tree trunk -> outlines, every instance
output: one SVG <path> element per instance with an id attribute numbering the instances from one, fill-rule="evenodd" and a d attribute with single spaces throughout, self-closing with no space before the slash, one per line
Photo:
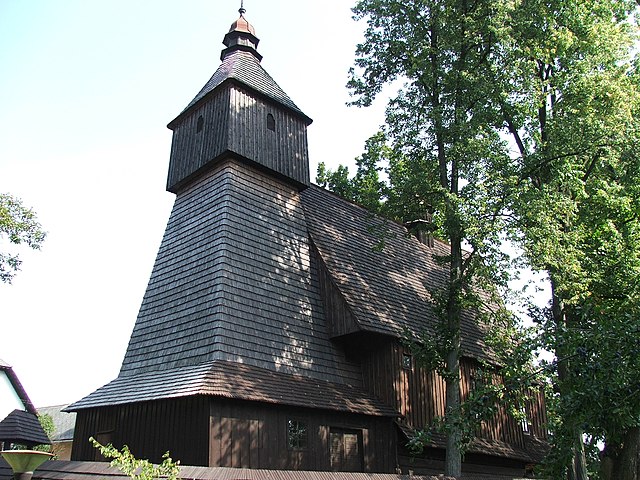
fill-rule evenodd
<path id="1" fill-rule="evenodd" d="M 584 444 L 581 431 L 576 434 L 576 444 L 574 450 L 574 457 L 575 475 L 576 480 L 588 480 L 588 476 L 586 464 L 586 457 L 585 453 Z"/>
<path id="2" fill-rule="evenodd" d="M 585 455 L 582 434 L 583 433 L 576 429 L 570 432 L 571 437 L 574 443 L 573 450 L 573 460 L 567 467 L 567 480 L 588 480 Z M 564 330 L 567 326 L 567 318 L 565 313 L 562 299 L 556 293 L 556 284 L 552 275 L 550 275 L 550 279 L 552 294 L 552 311 L 553 319 L 559 331 Z M 571 354 L 557 344 L 555 354 L 558 361 L 558 377 L 559 389 L 561 396 L 565 389 L 563 385 L 564 381 L 568 379 L 569 373 L 569 362 L 566 358 Z"/>
<path id="3" fill-rule="evenodd" d="M 613 444 L 607 443 L 603 453 L 600 468 L 601 478 L 604 480 L 640 480 L 640 427 L 635 427 L 628 430 L 625 434 L 621 444 Z"/>
<path id="4" fill-rule="evenodd" d="M 455 228 L 450 236 L 451 244 L 451 257 L 449 295 L 447 306 L 447 325 L 452 344 L 447 356 L 446 401 L 447 447 L 445 461 L 445 475 L 456 477 L 461 476 L 461 467 L 462 463 L 460 446 L 461 440 L 461 433 L 459 421 L 461 399 L 460 394 L 460 364 L 459 360 L 460 354 L 460 328 L 462 273 L 462 252 L 460 236 Z"/>
<path id="5" fill-rule="evenodd" d="M 450 351 L 447 360 L 447 373 L 452 376 L 446 380 L 446 398 L 447 424 L 448 428 L 446 452 L 445 463 L 445 475 L 455 477 L 461 477 L 461 452 L 460 448 L 461 436 L 460 429 L 457 424 L 452 424 L 451 419 L 455 419 L 459 415 L 460 398 L 459 361 L 458 354 Z"/>

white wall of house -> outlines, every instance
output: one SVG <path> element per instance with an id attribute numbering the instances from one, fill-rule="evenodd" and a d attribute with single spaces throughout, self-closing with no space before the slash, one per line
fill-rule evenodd
<path id="1" fill-rule="evenodd" d="M 8 377 L 4 371 L 0 371 L 0 421 L 4 419 L 11 412 L 16 409 L 25 410 L 25 407 L 15 390 Z"/>

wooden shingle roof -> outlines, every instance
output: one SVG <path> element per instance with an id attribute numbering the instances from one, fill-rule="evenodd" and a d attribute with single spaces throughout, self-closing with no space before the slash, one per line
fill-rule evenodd
<path id="1" fill-rule="evenodd" d="M 257 367 L 249 378 L 263 378 L 265 371 L 274 372 L 272 380 L 282 386 L 292 379 L 327 382 L 336 396 L 337 401 L 316 399 L 311 395 L 297 397 L 296 405 L 322 408 L 383 411 L 362 393 L 362 380 L 359 363 L 346 357 L 346 353 L 332 342 L 327 333 L 317 277 L 317 260 L 310 245 L 304 212 L 296 188 L 242 164 L 231 161 L 222 163 L 178 195 L 163 239 L 118 378 L 93 394 L 69 407 L 71 411 L 92 406 L 201 394 L 232 395 L 230 390 L 221 391 L 214 374 L 220 375 L 222 366 L 238 377 L 237 381 L 228 381 L 228 385 L 244 385 L 243 368 Z M 264 386 L 255 392 L 238 388 L 241 398 L 281 401 Z M 352 405 L 347 398 L 350 393 L 357 400 Z"/>
<path id="2" fill-rule="evenodd" d="M 278 104 L 283 106 L 303 119 L 309 124 L 313 121 L 302 112 L 299 108 L 266 71 L 261 65 L 259 60 L 251 53 L 244 51 L 236 51 L 226 56 L 214 74 L 178 117 L 168 124 L 169 128 L 173 127 L 185 113 L 191 110 L 194 106 L 202 101 L 205 97 L 223 84 L 228 81 L 240 83 L 254 92 L 265 97 Z"/>
<path id="3" fill-rule="evenodd" d="M 447 270 L 434 259 L 434 255 L 446 255 L 448 246 L 437 241 L 433 249 L 408 236 L 404 228 L 394 223 L 389 224 L 391 234 L 382 253 L 373 249 L 378 239 L 370 230 L 371 224 L 380 221 L 365 210 L 314 185 L 299 194 L 293 187 L 240 163 L 231 160 L 220 165 L 178 195 L 118 378 L 70 407 L 69 411 L 101 406 L 194 395 L 208 395 L 379 415 L 394 414 L 363 391 L 360 364 L 345 357 L 344 350 L 330 340 L 318 282 L 318 262 L 323 261 L 362 331 L 400 338 L 406 328 L 416 333 L 432 328 L 436 319 L 429 306 L 429 291 L 445 283 Z M 462 345 L 466 355 L 483 357 L 482 329 L 471 315 L 464 315 Z M 284 397 L 281 392 L 296 392 Z"/>
<path id="4" fill-rule="evenodd" d="M 504 458 L 515 459 L 530 463 L 541 463 L 549 449 L 549 445 L 543 440 L 527 434 L 523 446 L 513 445 L 499 440 L 475 437 L 469 446 L 467 452 Z M 436 432 L 430 432 L 428 444 L 424 446 L 446 449 L 447 441 L 445 434 Z M 416 430 L 405 423 L 401 420 L 397 420 L 396 423 L 408 442 L 416 436 Z"/>
<path id="5" fill-rule="evenodd" d="M 436 260 L 450 253 L 449 245 L 435 240 L 433 248 L 423 244 L 408 234 L 406 229 L 400 225 L 373 215 L 366 210 L 319 187 L 313 186 L 301 193 L 310 236 L 330 274 L 362 331 L 402 337 L 406 329 L 414 334 L 432 330 L 438 320 L 430 306 L 431 293 L 447 284 L 449 270 Z M 478 358 L 486 358 L 487 348 L 483 341 L 484 331 L 470 312 L 464 312 L 462 320 L 462 349 L 466 355 Z M 380 251 L 375 248 L 381 238 L 376 231 L 386 231 L 384 248 Z"/>
<path id="6" fill-rule="evenodd" d="M 157 371 L 136 375 L 119 377 L 82 400 L 68 407 L 73 410 L 185 396 L 204 395 L 301 407 L 312 408 L 380 416 L 398 416 L 395 411 L 354 386 L 312 379 L 298 375 L 291 375 L 233 362 L 218 361 L 207 364 L 170 370 Z"/>

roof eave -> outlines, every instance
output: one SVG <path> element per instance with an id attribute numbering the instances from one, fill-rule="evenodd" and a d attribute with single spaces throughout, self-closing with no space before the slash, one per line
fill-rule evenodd
<path id="1" fill-rule="evenodd" d="M 175 118 L 167 124 L 167 128 L 173 131 L 182 120 L 196 110 L 212 96 L 227 86 L 236 85 L 248 90 L 262 99 L 273 105 L 284 109 L 295 116 L 301 119 L 308 126 L 314 121 L 302 112 L 291 107 L 252 87 L 236 78 L 227 78 L 212 90 L 206 94 L 192 105 L 184 110 Z"/>

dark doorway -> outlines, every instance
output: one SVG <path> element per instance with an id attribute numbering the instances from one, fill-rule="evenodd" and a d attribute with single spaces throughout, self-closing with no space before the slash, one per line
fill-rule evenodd
<path id="1" fill-rule="evenodd" d="M 363 457 L 362 434 L 362 430 L 350 430 L 344 429 L 330 428 L 330 445 L 331 471 L 363 472 Z"/>

